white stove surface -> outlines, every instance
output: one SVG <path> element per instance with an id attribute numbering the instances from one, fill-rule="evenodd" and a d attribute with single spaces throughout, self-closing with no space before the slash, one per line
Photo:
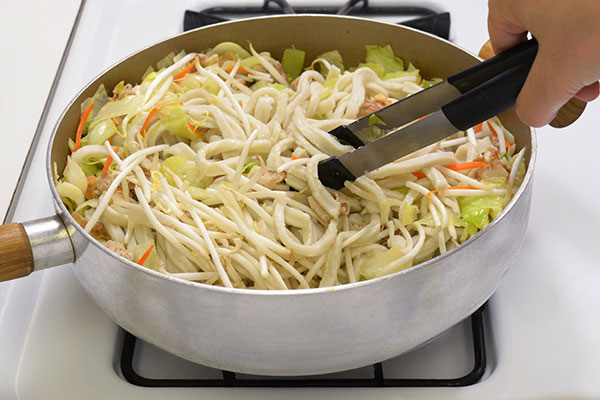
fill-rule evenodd
<path id="1" fill-rule="evenodd" d="M 344 397 L 348 399 L 435 399 L 439 398 L 482 399 L 600 398 L 600 272 L 594 223 L 600 220 L 600 210 L 596 204 L 600 189 L 596 173 L 600 168 L 600 159 L 595 154 L 600 142 L 600 101 L 595 101 L 576 125 L 560 131 L 547 128 L 538 129 L 539 149 L 530 222 L 523 249 L 517 261 L 490 302 L 486 317 L 489 360 L 486 374 L 479 384 L 461 388 L 268 389 L 146 388 L 131 385 L 118 376 L 118 327 L 95 306 L 85 294 L 68 266 L 42 271 L 22 280 L 0 284 L 0 399 L 8 399 L 175 399 L 201 398 L 290 399 Z M 166 3 L 160 0 L 87 0 L 79 26 L 36 151 L 14 214 L 14 220 L 21 221 L 50 215 L 53 211 L 44 171 L 45 149 L 51 129 L 63 108 L 84 84 L 109 65 L 140 48 L 181 31 L 184 9 L 201 9 L 214 4 L 191 0 Z M 438 4 L 427 2 L 429 6 L 452 13 L 452 40 L 475 53 L 486 38 L 486 2 L 479 0 L 456 0 Z M 427 365 L 421 362 L 440 344 L 434 343 L 404 357 L 403 372 L 419 374 Z M 468 372 L 470 359 L 444 352 L 440 363 L 453 366 L 452 372 Z M 459 325 L 441 339 L 465 347 L 466 325 Z M 140 356 L 169 363 L 169 356 L 148 346 L 142 346 Z M 188 377 L 203 368 L 181 361 L 178 368 L 187 369 Z M 151 377 L 159 373 L 150 366 L 140 366 L 139 372 Z M 0 150 L 0 158 L 7 156 L 11 150 L 3 146 Z M 292 5 L 312 4 L 308 1 L 292 1 Z M 432 369 L 447 370 L 435 364 Z"/>

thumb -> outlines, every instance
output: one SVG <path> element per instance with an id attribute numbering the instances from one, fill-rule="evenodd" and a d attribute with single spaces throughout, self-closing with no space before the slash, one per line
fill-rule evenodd
<path id="1" fill-rule="evenodd" d="M 521 121 L 530 126 L 537 127 L 543 126 L 549 123 L 556 115 L 559 109 L 572 97 L 577 93 L 578 89 L 569 87 L 566 79 L 559 78 L 564 76 L 564 72 L 556 71 L 556 66 L 561 64 L 553 62 L 551 58 L 543 52 L 541 46 L 539 51 L 517 100 L 516 105 L 516 112 Z"/>

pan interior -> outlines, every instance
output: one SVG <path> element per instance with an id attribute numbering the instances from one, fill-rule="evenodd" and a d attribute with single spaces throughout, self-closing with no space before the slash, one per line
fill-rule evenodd
<path id="1" fill-rule="evenodd" d="M 223 41 L 231 41 L 244 45 L 250 42 L 257 51 L 269 51 L 275 59 L 280 59 L 284 49 L 294 46 L 307 52 L 306 59 L 310 60 L 327 51 L 339 50 L 347 66 L 357 65 L 364 60 L 365 54 L 364 46 L 368 44 L 391 45 L 396 55 L 414 64 L 425 78 L 444 78 L 478 62 L 478 58 L 449 42 L 411 28 L 376 21 L 350 17 L 318 15 L 289 15 L 285 16 L 263 17 L 234 21 L 202 28 L 184 33 L 144 49 L 113 65 L 87 85 L 72 101 L 57 124 L 49 145 L 47 170 L 54 198 L 63 215 L 69 215 L 54 187 L 53 173 L 55 166 L 58 173 L 62 174 L 69 151 L 67 143 L 69 138 L 74 140 L 81 113 L 80 106 L 85 99 L 93 95 L 99 85 L 103 83 L 109 92 L 120 81 L 138 83 L 146 69 L 171 52 L 178 52 L 183 49 L 189 52 L 204 51 Z M 519 121 L 514 111 L 510 110 L 501 115 L 502 122 L 515 136 L 518 148 L 527 146 L 526 165 L 530 165 L 532 142 L 531 129 Z M 87 236 L 70 216 L 66 216 L 70 223 Z"/>

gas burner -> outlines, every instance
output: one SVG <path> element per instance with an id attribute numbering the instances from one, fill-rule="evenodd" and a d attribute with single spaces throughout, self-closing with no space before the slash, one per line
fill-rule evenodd
<path id="1" fill-rule="evenodd" d="M 123 330 L 124 336 L 123 345 L 120 352 L 120 365 L 121 373 L 125 380 L 134 385 L 145 387 L 339 387 L 456 387 L 473 385 L 480 381 L 485 372 L 487 362 L 483 318 L 484 305 L 470 316 L 471 326 L 473 367 L 469 373 L 461 377 L 455 378 L 396 378 L 386 377 L 383 362 L 372 365 L 372 377 L 364 378 L 339 378 L 326 375 L 288 378 L 263 376 L 241 377 L 234 372 L 213 370 L 207 377 L 186 379 L 160 378 L 150 378 L 138 373 L 133 366 L 137 364 L 135 349 L 138 338 Z"/>
<path id="2" fill-rule="evenodd" d="M 422 30 L 436 35 L 445 39 L 449 39 L 450 23 L 450 13 L 439 13 L 429 8 L 413 6 L 371 6 L 368 0 L 350 0 L 340 7 L 330 6 L 311 6 L 293 7 L 285 0 L 264 0 L 262 6 L 221 6 L 208 8 L 200 11 L 194 11 L 186 10 L 184 18 L 184 31 L 225 21 L 235 18 L 263 15 L 298 14 L 324 14 L 347 15 L 368 18 L 373 18 L 378 16 L 393 17 L 418 17 L 398 23 L 400 24 Z"/>

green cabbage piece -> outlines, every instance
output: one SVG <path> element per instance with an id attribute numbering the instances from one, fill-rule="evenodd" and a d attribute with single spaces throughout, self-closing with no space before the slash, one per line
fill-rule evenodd
<path id="1" fill-rule="evenodd" d="M 117 133 L 117 130 L 112 120 L 104 120 L 94 126 L 90 133 L 84 138 L 86 145 L 92 145 L 96 144 L 101 145 L 106 141 L 110 139 L 113 135 Z"/>
<path id="2" fill-rule="evenodd" d="M 381 65 L 371 62 L 367 63 L 360 63 L 357 68 L 367 67 L 373 70 L 379 77 L 383 79 L 385 75 L 385 71 L 383 67 Z"/>
<path id="3" fill-rule="evenodd" d="M 173 64 L 174 64 L 175 53 L 173 51 L 156 63 L 156 69 L 159 70 L 165 68 L 167 68 Z"/>
<path id="4" fill-rule="evenodd" d="M 366 53 L 366 64 L 375 64 L 381 67 L 383 70 L 384 75 L 404 71 L 404 63 L 402 59 L 395 56 L 390 45 L 387 45 L 383 47 L 375 45 L 365 45 Z"/>
<path id="5" fill-rule="evenodd" d="M 430 80 L 423 80 L 421 84 L 422 87 L 424 88 L 428 88 L 443 81 L 442 79 L 438 78 L 434 78 Z"/>
<path id="6" fill-rule="evenodd" d="M 250 68 L 253 68 L 259 65 L 261 65 L 260 60 L 255 56 L 251 56 L 242 60 L 240 64 L 241 67 L 247 70 Z M 261 57 L 272 63 L 275 61 L 273 58 L 265 54 L 261 54 Z"/>
<path id="7" fill-rule="evenodd" d="M 207 53 L 208 56 L 211 56 L 213 54 L 223 55 L 228 52 L 230 52 L 236 56 L 241 59 L 245 59 L 246 58 L 251 57 L 250 53 L 243 48 L 238 44 L 231 42 L 221 42 L 215 46 L 212 50 Z"/>
<path id="8" fill-rule="evenodd" d="M 312 64 L 310 68 L 317 66 L 320 73 L 326 78 L 328 74 L 328 69 L 322 61 L 319 61 L 322 59 L 339 68 L 342 73 L 344 70 L 344 66 L 343 59 L 341 55 L 338 50 L 333 50 L 324 53 L 318 56 Z"/>
<path id="9" fill-rule="evenodd" d="M 67 182 L 60 182 L 56 187 L 57 192 L 62 200 L 69 209 L 71 211 L 75 210 L 74 209 L 85 201 L 85 197 L 83 193 L 79 187 L 74 184 Z"/>
<path id="10" fill-rule="evenodd" d="M 104 161 L 101 159 L 93 157 L 89 157 L 81 162 L 80 166 L 82 170 L 86 176 L 98 176 L 102 169 L 104 165 Z"/>
<path id="11" fill-rule="evenodd" d="M 246 164 L 243 169 L 242 173 L 244 174 L 248 174 L 251 170 L 253 168 L 259 165 L 259 163 L 257 162 L 251 162 L 247 164 Z"/>
<path id="12" fill-rule="evenodd" d="M 379 125 L 386 126 L 386 123 L 376 114 L 374 113 L 370 115 L 368 119 L 368 126 Z"/>
<path id="13" fill-rule="evenodd" d="M 166 167 L 178 176 L 183 181 L 187 181 L 192 186 L 203 188 L 212 183 L 212 177 L 201 176 L 194 162 L 182 156 L 171 156 L 162 163 L 162 167 Z M 163 170 L 163 174 L 166 178 L 168 183 L 175 187 L 175 183 L 171 176 Z"/>
<path id="14" fill-rule="evenodd" d="M 143 266 L 154 270 L 158 271 L 162 264 L 160 258 L 158 254 L 155 246 L 151 251 L 146 260 L 144 261 Z M 132 252 L 134 257 L 134 262 L 137 262 L 144 254 L 147 250 L 153 243 L 149 241 L 147 242 L 128 247 L 127 250 Z"/>
<path id="15" fill-rule="evenodd" d="M 161 125 L 172 134 L 184 138 L 192 140 L 198 138 L 187 125 L 188 120 L 185 112 L 179 104 L 175 104 L 161 107 L 158 113 L 160 117 Z"/>
<path id="16" fill-rule="evenodd" d="M 397 259 L 401 257 L 404 253 L 399 246 L 395 246 L 387 250 L 376 250 L 367 254 L 360 265 L 360 275 L 367 279 L 372 279 L 382 275 L 385 267 Z M 408 268 L 412 265 L 409 261 L 399 266 L 388 272 L 388 274 L 394 273 Z"/>
<path id="17" fill-rule="evenodd" d="M 86 120 L 82 134 L 85 135 L 90 127 L 92 122 L 100 112 L 100 111 L 108 102 L 109 97 L 105 88 L 103 84 L 101 84 L 96 91 L 93 96 L 86 99 L 81 105 L 81 116 L 91 104 L 94 104 Z"/>
<path id="18" fill-rule="evenodd" d="M 339 78 L 339 76 L 331 79 L 327 79 L 323 85 L 324 92 L 323 93 L 322 100 L 326 99 L 331 95 L 333 91 L 333 87 L 334 87 Z"/>
<path id="19" fill-rule="evenodd" d="M 458 202 L 461 214 L 461 218 L 474 226 L 478 229 L 484 228 L 490 221 L 490 217 L 494 218 L 501 212 L 504 207 L 506 202 L 504 196 L 495 196 L 468 196 L 458 197 Z"/>
<path id="20" fill-rule="evenodd" d="M 126 96 L 125 98 L 111 102 L 106 103 L 99 111 L 93 120 L 91 125 L 92 129 L 97 124 L 107 119 L 135 113 L 142 104 L 143 100 L 143 95 L 137 95 L 135 96 Z"/>
<path id="21" fill-rule="evenodd" d="M 283 53 L 282 62 L 283 69 L 289 81 L 293 81 L 297 77 L 299 76 L 302 71 L 304 65 L 305 57 L 305 52 L 301 50 L 296 49 L 293 47 L 290 49 L 285 49 Z"/>

